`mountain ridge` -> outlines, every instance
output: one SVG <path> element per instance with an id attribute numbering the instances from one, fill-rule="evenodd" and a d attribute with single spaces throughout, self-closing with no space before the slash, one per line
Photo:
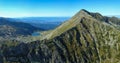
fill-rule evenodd
<path id="1" fill-rule="evenodd" d="M 77 17 L 79 16 L 78 20 L 75 26 L 70 28 L 57 36 L 53 37 L 55 38 L 49 39 L 48 38 L 48 43 L 45 45 L 48 45 L 48 47 L 51 51 L 51 49 L 54 50 L 51 54 L 54 53 L 52 54 L 58 54 L 54 52 L 58 52 L 59 55 L 60 53 L 60 57 L 65 58 L 61 60 L 61 63 L 65 61 L 67 61 L 64 63 L 67 63 L 68 60 L 68 63 L 77 63 L 81 62 L 86 63 L 92 62 L 90 63 L 104 63 L 109 62 L 107 63 L 119 62 L 119 59 L 115 57 L 119 57 L 118 56 L 116 56 L 120 54 L 118 48 L 120 47 L 118 46 L 116 47 L 115 45 L 119 45 L 119 41 L 120 35 L 119 36 L 120 31 L 110 24 L 105 21 L 101 21 L 97 19 L 94 18 L 88 14 L 82 10 L 82 13 L 81 12 L 81 11 L 77 13 L 78 14 Z M 109 50 L 108 46 L 109 47 L 110 47 L 110 50 L 110 51 L 117 51 L 115 52 L 111 52 L 105 50 Z M 107 58 L 109 59 L 104 59 L 103 57 Z M 72 18 L 76 18 L 76 15 L 75 16 Z M 116 49 L 118 50 L 115 50 L 113 49 L 115 48 Z M 74 20 L 71 22 L 75 22 Z M 59 57 L 58 55 L 55 56 L 58 57 Z M 53 36 L 55 33 L 54 31 Z M 81 13 L 82 14 L 82 18 L 81 15 Z M 59 30 L 56 31 L 59 32 Z M 112 48 L 111 47 L 112 47 L 115 47 L 114 48 Z M 111 55 L 111 57 L 108 56 Z M 112 58 L 113 56 L 114 58 L 114 59 Z M 55 60 L 56 62 L 58 61 L 56 60 Z M 67 52 L 62 52 L 65 51 Z M 84 14 L 86 15 L 83 15 Z M 52 41 L 49 41 L 50 40 Z M 59 51 L 60 50 L 62 51 Z"/>
<path id="2" fill-rule="evenodd" d="M 57 36 L 59 36 L 60 34 L 75 26 L 80 22 L 81 19 L 84 17 L 86 17 L 86 18 L 93 18 L 94 20 L 99 20 L 99 21 L 102 21 L 100 19 L 98 19 L 93 16 L 94 14 L 98 14 L 98 13 L 91 13 L 84 9 L 81 10 L 75 14 L 72 18 L 67 21 L 59 26 L 56 29 L 51 32 L 51 34 L 47 35 L 47 37 L 46 38 L 49 39 L 49 37 L 51 38 L 52 36 L 52 34 L 55 35 L 55 33 L 58 34 Z M 57 33 L 56 30 L 59 30 L 60 33 Z M 99 14 L 101 16 L 103 17 L 101 14 Z M 106 21 L 103 21 L 103 22 L 106 22 Z M 65 30 L 64 28 L 66 28 Z M 104 19 L 104 18 L 101 18 Z M 62 29 L 62 32 L 61 32 Z M 93 15 L 92 15 L 93 14 Z M 54 37 L 54 36 L 53 36 Z"/>

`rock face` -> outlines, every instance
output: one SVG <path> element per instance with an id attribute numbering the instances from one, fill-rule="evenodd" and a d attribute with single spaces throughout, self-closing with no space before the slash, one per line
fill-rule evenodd
<path id="1" fill-rule="evenodd" d="M 2 54 L 5 59 L 2 61 L 8 62 L 6 59 L 12 59 L 10 62 L 15 61 L 13 60 L 17 59 L 19 60 L 15 62 L 28 63 L 34 62 L 45 63 L 119 63 L 120 61 L 120 43 L 119 45 L 120 39 L 120 30 L 115 26 L 113 25 L 118 25 L 119 27 L 119 24 L 115 24 L 114 22 L 111 22 L 116 19 L 110 20 L 112 18 L 108 17 L 105 17 L 98 13 L 92 13 L 85 10 L 82 10 L 79 12 L 69 20 L 64 23 L 58 27 L 49 34 L 44 37 L 44 40 L 40 41 L 36 41 L 29 43 L 25 44 L 21 44 L 22 46 L 19 44 L 15 46 L 11 47 L 13 46 L 6 47 L 8 46 L 1 46 L 1 56 Z M 5 53 L 10 53 L 7 58 Z M 119 22 L 119 19 L 118 20 Z M 4 54 L 3 53 L 4 51 Z"/>

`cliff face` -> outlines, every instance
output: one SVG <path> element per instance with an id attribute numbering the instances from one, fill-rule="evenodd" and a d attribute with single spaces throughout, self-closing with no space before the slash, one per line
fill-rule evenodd
<path id="1" fill-rule="evenodd" d="M 4 45 L 1 45 L 1 53 L 0 58 L 5 57 L 3 60 L 12 62 L 12 61 L 24 63 L 38 62 L 43 63 L 119 63 L 120 61 L 120 44 L 119 46 L 120 38 L 120 30 L 118 29 L 114 26 L 109 23 L 108 24 L 108 20 L 103 20 L 104 17 L 101 15 L 103 18 L 96 18 L 95 19 L 96 15 L 91 15 L 91 13 L 85 10 L 82 10 L 79 12 L 68 21 L 64 23 L 58 27 L 49 34 L 44 37 L 44 40 L 40 41 L 37 41 L 25 44 L 25 43 L 20 44 L 12 46 L 12 47 L 10 46 L 8 47 Z M 8 53 L 10 54 L 7 54 Z"/>

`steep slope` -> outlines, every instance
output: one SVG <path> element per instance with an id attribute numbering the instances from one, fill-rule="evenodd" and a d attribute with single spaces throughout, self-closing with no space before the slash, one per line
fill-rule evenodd
<path id="1" fill-rule="evenodd" d="M 44 38 L 47 39 L 45 38 L 49 39 L 54 38 L 56 36 L 58 36 L 62 33 L 68 30 L 73 27 L 75 27 L 78 23 L 79 25 L 79 21 L 80 21 L 82 17 L 92 17 L 85 11 L 84 10 L 84 9 L 80 11 L 74 16 L 69 20 L 62 24 L 54 30 L 48 35 Z M 58 31 L 59 31 L 59 32 L 58 33 Z"/>
<path id="2" fill-rule="evenodd" d="M 4 61 L 18 62 L 25 63 L 35 62 L 44 63 L 119 63 L 120 61 L 120 43 L 119 45 L 120 39 L 120 30 L 115 27 L 107 22 L 103 20 L 103 21 L 99 18 L 94 18 L 97 16 L 93 17 L 89 12 L 85 10 L 82 10 L 79 12 L 69 20 L 64 23 L 54 30 L 43 39 L 45 40 L 39 41 L 35 41 L 27 44 L 23 43 L 10 47 L 2 45 L 1 44 L 0 57 L 1 58 L 5 57 Z M 19 51 L 21 52 L 18 52 Z M 10 54 L 7 54 L 8 53 Z"/>
<path id="3" fill-rule="evenodd" d="M 43 30 L 38 28 L 37 28 L 29 24 L 20 22 L 12 22 L 8 20 L 10 19 L 2 18 L 1 16 L 0 21 L 0 36 L 11 36 L 24 35 L 29 35 L 35 31 L 39 30 Z"/>
<path id="4" fill-rule="evenodd" d="M 118 25 L 117 27 L 119 27 L 120 25 L 119 26 L 120 19 L 119 19 L 115 17 L 111 17 L 103 16 L 99 13 L 95 13 L 89 12 L 84 9 L 83 9 L 80 11 L 74 16 L 69 20 L 64 23 L 58 27 L 45 37 L 42 39 L 47 39 L 45 38 L 50 39 L 60 35 L 61 34 L 66 31 L 73 27 L 74 27 L 78 24 L 82 17 L 83 18 L 84 17 L 97 20 L 97 21 L 104 22 L 111 25 L 111 24 Z M 58 31 L 59 31 L 59 32 L 58 33 Z"/>
<path id="5" fill-rule="evenodd" d="M 120 52 L 119 48 L 120 48 L 119 44 L 120 34 L 119 36 L 120 31 L 116 29 L 116 28 L 105 22 L 103 22 L 93 18 L 94 17 L 89 17 L 89 15 L 84 17 L 78 17 L 82 19 L 78 20 L 78 21 L 75 26 L 68 30 L 63 33 L 60 34 L 60 36 L 58 36 L 53 39 L 48 43 L 47 44 L 50 51 L 52 49 L 53 52 L 51 54 L 55 55 L 56 53 L 56 56 L 54 57 L 61 58 L 59 59 L 61 63 L 65 61 L 65 63 L 118 63 L 116 62 L 120 63 L 119 62 L 120 57 L 119 59 Z M 54 61 L 57 62 L 58 60 L 54 60 L 56 58 L 53 58 Z M 58 34 L 59 32 L 58 30 L 56 33 Z M 54 35 L 55 33 L 55 32 L 53 33 Z M 80 12 L 81 14 L 81 11 Z"/>

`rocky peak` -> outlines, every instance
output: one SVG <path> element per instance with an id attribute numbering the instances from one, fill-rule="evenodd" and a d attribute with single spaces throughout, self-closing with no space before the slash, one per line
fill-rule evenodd
<path id="1" fill-rule="evenodd" d="M 90 13 L 91 14 L 89 11 L 88 11 L 84 9 L 81 10 L 74 15 L 73 18 L 80 17 L 78 18 L 83 17 L 91 17 Z"/>
<path id="2" fill-rule="evenodd" d="M 83 17 L 87 17 L 87 18 L 91 17 L 99 21 L 108 22 L 107 20 L 108 18 L 104 16 L 97 12 L 93 13 L 94 12 L 90 12 L 84 9 L 80 10 L 75 16 L 76 18 L 76 16 Z"/>
<path id="3" fill-rule="evenodd" d="M 90 14 L 90 12 L 84 9 L 80 10 L 80 12 L 84 12 L 85 13 Z"/>
<path id="4" fill-rule="evenodd" d="M 74 27 L 80 23 L 80 22 L 83 18 L 94 19 L 90 14 L 92 14 L 86 10 L 83 9 L 81 10 L 77 13 L 70 19 L 64 23 L 62 24 L 54 30 L 43 39 L 47 39 L 45 38 L 50 39 L 60 35 L 61 34 Z M 58 33 L 58 31 L 59 31 L 59 32 Z"/>

